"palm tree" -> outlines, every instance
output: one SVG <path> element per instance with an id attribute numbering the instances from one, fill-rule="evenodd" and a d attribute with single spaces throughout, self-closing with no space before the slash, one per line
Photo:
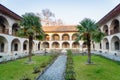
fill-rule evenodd
<path id="1" fill-rule="evenodd" d="M 100 32 L 99 29 L 98 25 L 95 23 L 96 22 L 88 18 L 86 18 L 84 19 L 79 23 L 81 24 L 77 26 L 78 33 L 77 36 L 78 36 L 76 40 L 77 41 L 82 40 L 86 42 L 87 43 L 88 53 L 88 62 L 87 60 L 88 64 L 89 64 L 93 63 L 91 61 L 91 41 L 98 42 L 100 42 L 104 36 L 104 33 Z"/>
<path id="2" fill-rule="evenodd" d="M 24 13 L 26 14 L 22 15 L 23 18 L 20 22 L 21 29 L 19 30 L 18 31 L 18 36 L 27 37 L 29 40 L 29 62 L 32 61 L 32 49 L 33 39 L 39 39 L 39 40 L 43 38 L 44 34 L 42 28 L 41 29 L 42 26 L 40 22 L 40 18 L 33 13 Z"/>

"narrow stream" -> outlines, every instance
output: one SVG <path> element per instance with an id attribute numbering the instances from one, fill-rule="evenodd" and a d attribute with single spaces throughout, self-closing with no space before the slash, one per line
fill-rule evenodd
<path id="1" fill-rule="evenodd" d="M 64 80 L 64 74 L 66 66 L 66 64 L 67 56 L 63 55 L 62 55 L 60 56 L 59 56 L 53 64 L 47 69 L 45 73 L 42 74 L 38 80 Z"/>

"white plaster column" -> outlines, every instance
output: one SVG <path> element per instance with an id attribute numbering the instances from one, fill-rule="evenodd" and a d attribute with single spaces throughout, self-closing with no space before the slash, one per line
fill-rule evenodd
<path id="1" fill-rule="evenodd" d="M 51 42 L 52 40 L 52 35 L 54 34 L 49 34 L 49 38 Z"/>
<path id="2" fill-rule="evenodd" d="M 59 42 L 60 48 L 61 50 L 62 48 L 62 42 Z"/>
<path id="3" fill-rule="evenodd" d="M 52 49 L 52 42 L 49 42 L 49 49 Z"/>
<path id="4" fill-rule="evenodd" d="M 61 42 L 62 40 L 62 34 L 59 34 L 60 40 Z"/>
<path id="5" fill-rule="evenodd" d="M 72 38 L 72 34 L 68 34 L 70 38 L 69 38 L 71 42 Z"/>

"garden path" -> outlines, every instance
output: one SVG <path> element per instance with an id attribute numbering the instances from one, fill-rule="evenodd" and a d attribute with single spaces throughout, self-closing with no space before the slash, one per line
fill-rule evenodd
<path id="1" fill-rule="evenodd" d="M 64 80 L 64 74 L 66 66 L 66 64 L 67 56 L 65 55 L 60 55 L 50 67 L 40 76 L 38 80 Z"/>

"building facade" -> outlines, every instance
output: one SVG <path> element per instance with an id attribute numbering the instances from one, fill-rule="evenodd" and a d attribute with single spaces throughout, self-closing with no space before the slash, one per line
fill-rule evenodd
<path id="1" fill-rule="evenodd" d="M 19 22 L 22 18 L 18 15 L 13 12 L 4 6 L 0 4 L 0 57 L 5 56 L 17 56 L 15 57 L 22 56 L 20 57 L 27 55 L 28 55 L 28 39 L 26 38 L 21 38 L 17 36 L 16 37 L 17 31 L 18 31 L 20 27 L 18 25 L 18 20 Z M 33 43 L 33 51 L 39 51 L 40 49 L 40 41 L 34 40 Z"/>
<path id="2" fill-rule="evenodd" d="M 100 26 L 100 30 L 106 34 L 106 35 L 102 41 L 100 42 L 102 43 L 96 44 L 95 45 L 95 49 L 98 51 L 109 54 L 114 55 L 120 55 L 120 4 L 118 5 L 106 15 L 98 22 L 99 26 Z"/>
<path id="3" fill-rule="evenodd" d="M 77 38 L 76 34 L 77 32 L 76 25 L 72 26 L 70 25 L 66 25 L 68 26 L 44 26 L 42 27 L 44 32 L 45 32 L 45 39 L 42 41 L 34 40 L 33 43 L 33 51 L 34 53 L 38 53 L 41 51 L 45 51 L 49 53 L 54 51 L 56 52 L 60 52 L 60 53 L 67 50 L 67 49 L 71 49 L 72 51 L 76 53 L 86 50 L 86 43 L 82 42 L 84 41 L 75 42 L 76 37 Z M 3 55 L 12 56 L 21 56 L 28 55 L 28 39 L 26 38 L 21 38 L 17 36 L 16 37 L 17 32 L 19 29 L 18 21 L 22 20 L 22 18 L 18 15 L 10 10 L 4 6 L 0 4 L 0 56 L 5 56 Z M 93 51 L 93 49 L 99 52 L 101 52 L 113 55 L 120 55 L 120 4 L 119 4 L 111 11 L 106 15 L 99 21 L 98 20 L 99 27 L 100 25 L 100 30 L 106 34 L 106 35 L 102 41 L 100 42 L 102 43 L 96 43 L 92 42 L 91 44 L 92 48 Z"/>

